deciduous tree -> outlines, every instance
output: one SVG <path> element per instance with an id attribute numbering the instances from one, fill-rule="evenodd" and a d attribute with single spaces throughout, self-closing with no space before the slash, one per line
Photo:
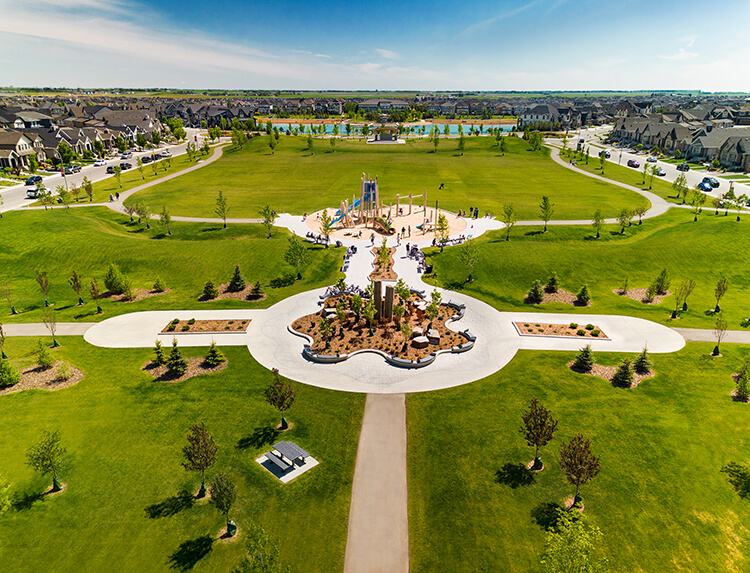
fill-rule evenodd
<path id="1" fill-rule="evenodd" d="M 554 204 L 550 201 L 549 197 L 545 195 L 542 199 L 539 205 L 540 210 L 540 214 L 544 223 L 544 232 L 547 233 L 547 227 L 548 223 L 552 218 L 554 211 Z"/>
<path id="2" fill-rule="evenodd" d="M 267 238 L 271 238 L 276 214 L 269 204 L 264 205 L 259 212 L 262 218 L 262 223 L 266 230 L 267 234 Z"/>
<path id="3" fill-rule="evenodd" d="M 604 224 L 605 220 L 602 211 L 599 209 L 597 209 L 592 219 L 592 225 L 596 232 L 596 239 L 600 238 L 600 231 Z"/>
<path id="4" fill-rule="evenodd" d="M 59 431 L 50 432 L 44 430 L 42 436 L 38 443 L 28 450 L 26 454 L 27 460 L 26 464 L 43 475 L 51 474 L 53 479 L 53 484 L 52 491 L 61 491 L 61 484 L 57 475 L 62 459 L 66 452 L 65 448 L 61 446 L 61 440 Z"/>
<path id="5" fill-rule="evenodd" d="M 505 226 L 506 232 L 506 241 L 510 241 L 509 240 L 510 231 L 517 221 L 517 214 L 515 208 L 513 204 L 505 204 L 502 209 L 501 220 Z"/>
<path id="6" fill-rule="evenodd" d="M 297 280 L 302 280 L 301 270 L 309 261 L 310 257 L 309 252 L 297 235 L 294 234 L 288 238 L 288 245 L 284 255 L 284 261 L 297 269 Z"/>
<path id="7" fill-rule="evenodd" d="M 223 228 L 227 228 L 227 218 L 230 208 L 227 197 L 224 194 L 221 189 L 218 196 L 216 200 L 215 214 L 223 220 Z"/>
<path id="8" fill-rule="evenodd" d="M 568 443 L 562 442 L 560 452 L 560 464 L 570 484 L 575 485 L 576 489 L 574 499 L 574 503 L 578 504 L 581 500 L 579 493 L 580 486 L 585 484 L 600 472 L 600 457 L 593 454 L 590 448 L 591 444 L 589 440 L 585 439 L 582 434 L 578 433 Z"/>
<path id="9" fill-rule="evenodd" d="M 236 486 L 224 473 L 218 472 L 210 484 L 209 489 L 211 497 L 210 503 L 225 516 L 228 533 L 230 530 L 230 526 L 229 513 L 237 498 Z"/>
<path id="10" fill-rule="evenodd" d="M 190 427 L 190 431 L 187 437 L 188 444 L 182 449 L 184 460 L 181 465 L 188 471 L 194 471 L 201 472 L 202 480 L 200 489 L 197 496 L 199 498 L 204 497 L 206 492 L 205 479 L 205 471 L 215 463 L 218 447 L 203 421 Z"/>
<path id="11" fill-rule="evenodd" d="M 603 536 L 599 528 L 587 524 L 584 516 L 558 508 L 554 527 L 547 530 L 544 552 L 541 558 L 544 573 L 604 573 L 608 570 L 606 558 L 596 556 Z"/>
<path id="12" fill-rule="evenodd" d="M 274 379 L 270 385 L 265 391 L 265 396 L 268 403 L 280 411 L 281 415 L 281 429 L 285 431 L 288 427 L 288 423 L 285 417 L 285 412 L 291 408 L 295 400 L 295 393 L 290 383 L 282 381 L 279 375 L 279 370 L 275 368 L 272 371 Z"/>
<path id="13" fill-rule="evenodd" d="M 728 291 L 729 285 L 728 279 L 726 277 L 722 276 L 719 280 L 715 289 L 715 293 L 716 305 L 714 311 L 715 313 L 719 313 L 721 311 L 720 306 L 720 301 L 726 293 Z"/>
<path id="14" fill-rule="evenodd" d="M 535 453 L 533 469 L 538 470 L 542 469 L 543 465 L 539 453 L 539 448 L 545 446 L 553 439 L 558 423 L 558 421 L 551 416 L 551 412 L 547 409 L 538 401 L 536 397 L 532 397 L 529 410 L 522 415 L 522 423 L 520 430 L 527 442 L 529 446 L 535 447 Z"/>

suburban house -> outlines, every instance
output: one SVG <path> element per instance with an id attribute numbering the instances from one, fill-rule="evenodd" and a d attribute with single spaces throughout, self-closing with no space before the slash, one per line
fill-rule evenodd
<path id="1" fill-rule="evenodd" d="M 750 134 L 746 135 L 729 137 L 719 149 L 718 159 L 723 166 L 731 170 L 735 170 L 750 171 Z"/>
<path id="2" fill-rule="evenodd" d="M 14 169 L 27 169 L 29 165 L 28 158 L 30 155 L 35 154 L 34 142 L 23 133 L 15 131 L 0 131 L 0 167 L 8 167 Z"/>

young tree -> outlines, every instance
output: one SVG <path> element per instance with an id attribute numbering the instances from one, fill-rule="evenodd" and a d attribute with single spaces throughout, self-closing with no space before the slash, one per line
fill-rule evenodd
<path id="1" fill-rule="evenodd" d="M 474 268 L 478 262 L 479 258 L 477 249 L 473 238 L 470 238 L 461 245 L 458 252 L 458 256 L 460 263 L 466 267 L 468 271 L 468 275 L 467 282 L 472 282 L 473 278 L 472 274 Z"/>
<path id="2" fill-rule="evenodd" d="M 590 293 L 588 287 L 585 283 L 581 288 L 577 295 L 576 302 L 580 305 L 588 305 L 591 300 Z"/>
<path id="3" fill-rule="evenodd" d="M 729 283 L 726 277 L 722 276 L 719 280 L 715 289 L 715 293 L 716 305 L 714 311 L 715 313 L 719 313 L 721 310 L 719 305 L 720 301 L 727 292 L 729 287 Z"/>
<path id="4" fill-rule="evenodd" d="M 603 175 L 605 171 L 606 156 L 604 151 L 601 151 L 599 155 L 600 169 L 602 173 Z"/>
<path id="5" fill-rule="evenodd" d="M 620 212 L 617 217 L 618 224 L 621 226 L 621 234 L 624 235 L 625 233 L 625 229 L 631 222 L 633 216 L 631 211 L 627 208 L 623 208 Z"/>
<path id="6" fill-rule="evenodd" d="M 33 469 L 43 475 L 52 474 L 53 481 L 52 492 L 60 491 L 62 487 L 57 475 L 62 459 L 66 452 L 65 448 L 60 445 L 61 440 L 59 431 L 50 432 L 43 430 L 42 437 L 38 443 L 28 450 L 26 454 L 27 460 L 27 464 Z"/>
<path id="7" fill-rule="evenodd" d="M 279 370 L 275 368 L 272 371 L 275 379 L 265 391 L 266 401 L 280 411 L 281 415 L 281 422 L 280 429 L 285 431 L 288 427 L 288 423 L 285 417 L 285 412 L 291 408 L 295 400 L 295 393 L 290 383 L 282 381 L 279 375 Z"/>
<path id="8" fill-rule="evenodd" d="M 374 320 L 377 314 L 376 308 L 371 298 L 370 297 L 364 305 L 362 313 L 364 315 L 368 322 L 369 335 L 373 337 L 373 326 Z"/>
<path id="9" fill-rule="evenodd" d="M 607 573 L 607 558 L 597 558 L 596 554 L 603 535 L 598 527 L 587 525 L 584 517 L 576 512 L 570 512 L 558 507 L 554 528 L 547 529 L 544 553 L 541 558 L 544 573 Z"/>
<path id="10" fill-rule="evenodd" d="M 720 356 L 720 343 L 726 336 L 728 328 L 728 323 L 723 317 L 723 313 L 719 313 L 715 323 L 714 331 L 713 331 L 717 341 L 716 347 L 714 349 L 712 353 L 713 356 Z"/>
<path id="11" fill-rule="evenodd" d="M 579 351 L 574 360 L 573 368 L 581 372 L 589 372 L 593 368 L 594 362 L 594 356 L 590 344 L 588 344 Z"/>
<path id="12" fill-rule="evenodd" d="M 647 352 L 647 348 L 645 345 L 641 352 L 638 356 L 634 362 L 633 366 L 636 373 L 643 375 L 647 374 L 651 371 L 652 365 L 649 357 Z"/>
<path id="13" fill-rule="evenodd" d="M 0 291 L 7 302 L 11 308 L 10 314 L 13 315 L 19 314 L 18 313 L 14 305 L 14 300 L 12 288 L 10 286 L 5 280 L 0 286 Z"/>
<path id="14" fill-rule="evenodd" d="M 605 220 L 602 211 L 599 209 L 597 209 L 593 217 L 592 221 L 592 225 L 596 232 L 596 239 L 600 239 L 600 231 L 604 224 Z"/>
<path id="15" fill-rule="evenodd" d="M 539 280 L 535 280 L 531 288 L 527 294 L 527 301 L 532 304 L 539 304 L 543 301 L 544 295 L 544 291 L 541 284 Z"/>
<path id="16" fill-rule="evenodd" d="M 163 205 L 163 208 L 159 215 L 160 219 L 160 224 L 166 227 L 167 231 L 167 234 L 171 236 L 171 224 L 172 220 L 171 215 L 167 207 Z"/>
<path id="17" fill-rule="evenodd" d="M 619 387 L 630 388 L 634 382 L 633 367 L 630 359 L 626 357 L 622 361 L 617 370 L 613 376 L 612 381 L 613 384 Z"/>
<path id="18" fill-rule="evenodd" d="M 188 360 L 183 357 L 178 347 L 178 343 L 176 337 L 173 337 L 172 344 L 172 349 L 166 364 L 168 370 L 171 375 L 175 377 L 180 377 L 186 372 L 189 365 Z"/>
<path id="19" fill-rule="evenodd" d="M 87 176 L 85 176 L 82 181 L 82 186 L 91 203 L 93 200 L 93 183 L 89 180 Z"/>
<path id="20" fill-rule="evenodd" d="M 190 432 L 187 437 L 188 444 L 182 450 L 184 458 L 182 465 L 187 471 L 197 471 L 201 472 L 202 479 L 201 486 L 197 495 L 198 499 L 204 497 L 206 492 L 205 479 L 205 471 L 215 463 L 218 447 L 210 433 L 203 422 L 190 426 Z"/>
<path id="21" fill-rule="evenodd" d="M 585 484 L 600 472 L 600 457 L 593 454 L 590 449 L 591 443 L 578 432 L 567 444 L 562 442 L 560 452 L 560 464 L 570 484 L 576 486 L 576 490 L 574 498 L 574 504 L 581 504 L 581 497 L 579 494 L 580 486 Z"/>
<path id="22" fill-rule="evenodd" d="M 641 205 L 633 209 L 633 215 L 638 217 L 638 225 L 642 225 L 642 217 L 644 216 L 648 209 L 645 205 Z"/>
<path id="23" fill-rule="evenodd" d="M 234 293 L 243 291 L 248 286 L 245 279 L 241 272 L 239 264 L 236 264 L 234 272 L 228 286 L 228 291 Z"/>
<path id="24" fill-rule="evenodd" d="M 136 158 L 136 163 L 137 169 L 142 176 L 142 180 L 145 180 L 144 171 L 144 164 L 141 157 Z"/>
<path id="25" fill-rule="evenodd" d="M 40 290 L 43 295 L 45 299 L 45 307 L 49 307 L 50 305 L 49 299 L 50 285 L 48 276 L 46 271 L 41 271 L 37 270 L 35 273 L 36 282 L 38 283 Z"/>
<path id="26" fill-rule="evenodd" d="M 462 133 L 459 137 L 457 149 L 461 152 L 461 156 L 463 153 L 465 146 L 465 138 L 463 134 Z"/>
<path id="27" fill-rule="evenodd" d="M 294 234 L 288 238 L 288 246 L 284 254 L 284 261 L 297 269 L 297 280 L 302 280 L 301 270 L 309 261 L 310 257 L 309 253 L 300 239 Z"/>
<path id="28" fill-rule="evenodd" d="M 558 292 L 559 288 L 559 279 L 555 270 L 551 274 L 545 289 L 549 292 L 553 293 Z"/>
<path id="29" fill-rule="evenodd" d="M 436 127 L 434 132 L 432 140 L 434 149 L 433 150 L 434 153 L 436 153 L 439 143 L 439 132 Z"/>
<path id="30" fill-rule="evenodd" d="M 665 267 L 656 278 L 654 282 L 655 287 L 658 294 L 663 295 L 667 294 L 671 282 L 670 280 L 668 272 Z"/>
<path id="31" fill-rule="evenodd" d="M 65 206 L 66 210 L 69 210 L 69 205 L 71 198 L 70 192 L 66 186 L 62 185 L 56 185 L 56 192 L 61 203 Z"/>
<path id="32" fill-rule="evenodd" d="M 82 298 L 83 284 L 80 277 L 74 269 L 72 272 L 72 276 L 68 279 L 68 282 L 78 297 L 78 306 L 84 305 L 84 302 Z"/>
<path id="33" fill-rule="evenodd" d="M 332 231 L 332 220 L 329 214 L 327 209 L 324 209 L 320 216 L 320 220 L 319 227 L 321 234 L 326 238 L 325 248 L 328 248 L 328 244 L 330 235 Z"/>
<path id="34" fill-rule="evenodd" d="M 547 233 L 547 224 L 551 219 L 554 212 L 554 204 L 550 200 L 548 196 L 544 195 L 539 205 L 541 217 L 544 222 L 544 232 Z"/>
<path id="35" fill-rule="evenodd" d="M 157 339 L 155 342 L 153 363 L 159 366 L 165 365 L 167 361 L 167 358 L 162 347 L 161 341 Z"/>
<path id="36" fill-rule="evenodd" d="M 307 150 L 309 150 L 311 155 L 314 153 L 313 148 L 313 142 L 312 133 L 309 133 L 307 139 Z"/>
<path id="37" fill-rule="evenodd" d="M 696 285 L 695 281 L 691 279 L 687 279 L 683 281 L 680 287 L 681 291 L 681 295 L 680 299 L 682 302 L 682 309 L 684 312 L 688 310 L 687 300 L 690 295 L 694 289 Z"/>
<path id="38" fill-rule="evenodd" d="M 223 220 L 223 228 L 227 228 L 227 219 L 228 213 L 230 209 L 227 197 L 223 193 L 220 189 L 218 196 L 216 200 L 215 214 Z"/>
<path id="39" fill-rule="evenodd" d="M 120 188 L 122 188 L 121 178 L 122 172 L 122 170 L 120 166 L 114 166 L 113 171 L 114 171 L 114 175 Z"/>
<path id="40" fill-rule="evenodd" d="M 71 183 L 70 188 L 70 193 L 76 203 L 78 203 L 82 188 L 78 186 L 74 183 Z"/>
<path id="41" fill-rule="evenodd" d="M 517 221 L 517 214 L 515 208 L 512 204 L 504 204 L 503 207 L 502 214 L 500 220 L 504 223 L 506 230 L 506 241 L 510 241 L 509 240 L 510 231 Z"/>
<path id="42" fill-rule="evenodd" d="M 217 287 L 213 283 L 210 279 L 204 285 L 203 293 L 203 297 L 208 300 L 212 300 L 219 296 L 219 291 Z"/>
<path id="43" fill-rule="evenodd" d="M 247 550 L 244 559 L 234 571 L 236 573 L 289 573 L 289 566 L 282 563 L 280 556 L 280 551 L 278 541 L 271 540 L 268 534 L 261 526 L 254 522 L 251 522 L 248 529 L 246 546 Z"/>
<path id="44" fill-rule="evenodd" d="M 267 203 L 259 212 L 259 213 L 263 219 L 262 223 L 266 230 L 267 234 L 267 238 L 270 238 L 272 236 L 272 232 L 276 215 L 275 211 L 270 207 Z"/>
<path id="45" fill-rule="evenodd" d="M 545 446 L 553 439 L 558 423 L 551 415 L 550 411 L 540 404 L 536 397 L 532 397 L 529 410 L 522 415 L 522 423 L 520 430 L 527 442 L 529 446 L 535 447 L 535 454 L 533 466 L 533 470 L 541 470 L 543 467 L 542 461 L 539 455 L 539 448 Z"/>
<path id="46" fill-rule="evenodd" d="M 501 153 L 504 156 L 507 146 L 506 142 L 506 138 L 501 136 L 499 141 L 499 145 Z"/>
<path id="47" fill-rule="evenodd" d="M 743 209 L 748 203 L 749 199 L 746 194 L 741 194 L 734 201 L 737 212 L 737 216 L 736 220 L 740 222 L 740 213 Z"/>
<path id="48" fill-rule="evenodd" d="M 0 361 L 0 389 L 8 388 L 17 384 L 20 380 L 20 375 L 19 371 L 11 366 L 11 365 L 7 360 L 8 356 L 1 349 L 2 358 Z"/>
<path id="49" fill-rule="evenodd" d="M 210 502 L 215 508 L 225 515 L 227 527 L 227 535 L 232 536 L 236 530 L 234 523 L 229 520 L 229 513 L 237 498 L 236 486 L 224 473 L 218 472 L 210 484 L 209 488 L 211 497 Z"/>
<path id="50" fill-rule="evenodd" d="M 97 314 L 101 314 L 103 312 L 100 305 L 98 301 L 100 296 L 100 289 L 98 283 L 96 279 L 92 279 L 89 291 L 93 301 L 95 301 L 97 305 Z"/>
<path id="51" fill-rule="evenodd" d="M 446 216 L 441 213 L 438 217 L 435 234 L 437 239 L 440 244 L 441 252 L 443 252 L 444 246 L 448 239 L 450 235 L 450 225 Z"/>
<path id="52" fill-rule="evenodd" d="M 685 174 L 681 172 L 672 185 L 672 189 L 675 193 L 675 198 L 682 198 L 682 203 L 685 204 L 685 199 L 689 190 Z"/>
<path id="53" fill-rule="evenodd" d="M 325 318 L 323 318 L 319 324 L 319 328 L 321 335 L 326 342 L 326 349 L 330 349 L 330 340 L 334 334 L 334 328 L 330 321 Z"/>
<path id="54" fill-rule="evenodd" d="M 136 213 L 140 220 L 142 219 L 146 224 L 146 229 L 150 229 L 150 223 L 151 217 L 153 213 L 150 207 L 142 202 L 138 202 L 135 206 Z"/>

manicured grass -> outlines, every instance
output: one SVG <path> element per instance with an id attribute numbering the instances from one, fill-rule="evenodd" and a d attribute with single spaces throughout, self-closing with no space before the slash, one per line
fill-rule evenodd
<path id="1" fill-rule="evenodd" d="M 0 285 L 6 280 L 15 293 L 18 316 L 11 317 L 5 300 L 0 301 L 3 322 L 41 322 L 44 299 L 35 280 L 35 270 L 47 271 L 52 286 L 50 295 L 58 321 L 75 320 L 99 320 L 115 314 L 144 310 L 184 308 L 189 309 L 266 307 L 293 294 L 333 283 L 338 279 L 344 250 L 310 245 L 311 262 L 303 273 L 303 280 L 281 288 L 270 287 L 270 281 L 297 270 L 282 261 L 289 234 L 285 229 L 275 229 L 269 240 L 260 225 L 230 225 L 226 230 L 219 224 L 172 223 L 172 236 L 166 236 L 166 229 L 153 222 L 150 229 L 104 207 L 63 210 L 14 212 L 5 215 L 0 222 Z M 88 291 L 91 279 L 96 277 L 103 292 L 103 279 L 110 261 L 116 263 L 137 289 L 151 289 L 158 276 L 171 289 L 169 293 L 135 302 L 125 303 L 104 299 L 100 301 L 105 314 L 97 316 Z M 205 282 L 210 279 L 218 286 L 231 278 L 234 267 L 238 262 L 247 281 L 255 283 L 259 279 L 268 296 L 265 300 L 255 303 L 233 299 L 198 302 Z M 86 289 L 84 294 L 85 306 L 76 307 L 77 298 L 67 281 L 74 269 L 83 278 Z"/>
<path id="2" fill-rule="evenodd" d="M 408 197 L 409 192 L 420 194 L 427 190 L 427 203 L 434 206 L 436 199 L 442 207 L 455 212 L 472 206 L 499 215 L 504 204 L 514 203 L 520 219 L 538 219 L 541 195 L 550 195 L 557 204 L 554 217 L 560 219 L 578 219 L 581 213 L 601 208 L 607 216 L 613 216 L 624 207 L 632 208 L 648 202 L 635 193 L 579 175 L 550 161 L 548 149 L 532 152 L 524 140 L 507 137 L 508 152 L 502 157 L 494 139 L 485 137 L 467 137 L 464 155 L 457 151 L 457 139 L 441 139 L 436 153 L 429 141 L 410 140 L 404 145 L 373 146 L 359 141 L 338 141 L 335 152 L 331 151 L 328 139 L 314 139 L 314 154 L 308 151 L 305 137 L 282 136 L 274 154 L 269 151 L 267 135 L 251 141 L 240 151 L 227 150 L 219 161 L 203 169 L 136 194 L 128 201 L 141 201 L 151 205 L 167 205 L 175 215 L 214 217 L 215 199 L 221 189 L 227 194 L 231 208 L 230 217 L 257 217 L 260 207 L 269 203 L 277 212 L 310 213 L 325 207 L 338 207 L 343 199 L 359 198 L 361 173 L 377 176 L 383 202 L 395 204 L 396 194 Z"/>
<path id="3" fill-rule="evenodd" d="M 684 572 L 748 571 L 749 564 L 743 548 L 750 540 L 746 524 L 750 518 L 750 505 L 733 491 L 720 469 L 730 461 L 747 463 L 749 405 L 733 402 L 728 394 L 735 385 L 729 375 L 737 369 L 746 348 L 722 344 L 723 359 L 709 359 L 710 343 L 692 343 L 678 354 L 652 355 L 657 375 L 631 390 L 618 389 L 601 379 L 574 373 L 566 367 L 573 353 L 520 351 L 506 368 L 482 381 L 444 391 L 407 395 L 408 429 L 409 514 L 411 569 L 414 573 L 495 571 L 516 572 L 540 571 L 539 557 L 544 548 L 544 531 L 535 518 L 547 504 L 561 504 L 575 492 L 558 465 L 560 444 L 579 432 L 592 441 L 592 451 L 601 457 L 601 473 L 581 489 L 589 520 L 605 534 L 602 545 L 613 572 L 653 571 Z M 496 473 L 506 464 L 529 463 L 534 453 L 520 433 L 521 416 L 534 395 L 560 420 L 556 438 L 540 452 L 546 467 L 531 484 L 514 488 L 498 481 Z M 598 363 L 617 364 L 622 355 L 596 354 Z"/>
<path id="4" fill-rule="evenodd" d="M 458 260 L 460 248 L 428 249 L 427 262 L 433 264 L 438 277 L 428 280 L 449 288 L 463 288 L 466 293 L 486 301 L 500 310 L 620 314 L 636 316 L 678 327 L 714 328 L 716 317 L 706 311 L 715 307 L 714 290 L 721 275 L 728 277 L 730 288 L 720 305 L 731 329 L 739 329 L 741 321 L 750 314 L 746 299 L 747 290 L 750 286 L 750 255 L 746 249 L 736 247 L 750 241 L 750 222 L 747 216 L 737 223 L 733 214 L 715 216 L 713 209 L 705 210 L 695 224 L 690 210 L 672 209 L 666 214 L 626 229 L 625 237 L 619 234 L 619 227 L 607 226 L 602 231 L 602 238 L 596 242 L 592 227 L 549 227 L 549 233 L 541 233 L 541 228 L 515 227 L 511 232 L 511 241 L 506 242 L 503 230 L 477 238 L 479 261 L 474 270 L 475 282 L 464 284 L 468 273 Z M 658 305 L 648 305 L 611 292 L 621 288 L 627 276 L 630 288 L 646 288 L 664 267 L 672 278 L 671 291 L 684 279 L 691 278 L 698 284 L 688 300 L 690 311 L 682 314 L 680 320 L 669 319 L 675 298 L 668 296 Z M 562 288 L 577 293 L 584 283 L 588 284 L 594 303 L 590 308 L 581 308 L 557 303 L 538 306 L 527 305 L 523 301 L 534 280 L 538 279 L 545 283 L 553 269 L 559 273 Z"/>
<path id="5" fill-rule="evenodd" d="M 238 564 L 245 550 L 245 532 L 251 520 L 257 521 L 274 537 L 281 538 L 282 558 L 297 570 L 342 571 L 346 540 L 349 504 L 364 395 L 326 391 L 295 383 L 296 402 L 288 415 L 293 429 L 274 438 L 272 430 L 280 419 L 278 412 L 264 402 L 263 391 L 273 377 L 253 360 L 246 348 L 224 348 L 230 364 L 225 371 L 174 384 L 156 382 L 139 369 L 150 357 L 150 350 L 104 350 L 87 345 L 81 338 L 62 338 L 62 347 L 53 351 L 53 356 L 63 358 L 84 371 L 87 377 L 74 387 L 53 392 L 34 390 L 0 397 L 0 416 L 7 431 L 0 443 L 1 477 L 11 483 L 15 506 L 0 518 L 0 545 L 4 548 L 1 568 L 6 571 L 152 571 L 185 570 L 195 560 L 195 571 L 228 571 Z M 201 475 L 183 470 L 180 464 L 189 426 L 204 420 L 219 446 L 217 464 L 206 473 L 208 478 L 224 470 L 238 486 L 238 501 L 230 516 L 239 524 L 239 538 L 232 543 L 206 542 L 209 552 L 201 558 L 199 547 L 205 535 L 215 538 L 223 525 L 223 516 L 211 506 L 178 499 L 180 491 L 197 492 Z M 68 452 L 60 476 L 68 489 L 53 498 L 39 498 L 52 481 L 35 474 L 25 463 L 25 451 L 38 440 L 43 429 L 59 429 Z M 321 464 L 287 485 L 282 485 L 253 460 L 280 439 L 292 440 L 312 454 Z M 26 364 L 36 339 L 12 338 L 6 344 L 6 353 Z M 185 356 L 200 356 L 201 349 L 185 349 Z M 180 546 L 193 548 L 178 558 Z"/>

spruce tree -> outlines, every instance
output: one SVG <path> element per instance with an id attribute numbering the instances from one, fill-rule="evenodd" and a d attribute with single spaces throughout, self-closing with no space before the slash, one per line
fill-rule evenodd
<path id="1" fill-rule="evenodd" d="M 585 347 L 580 350 L 576 357 L 574 361 L 573 367 L 577 370 L 584 372 L 588 372 L 592 369 L 594 362 L 594 357 L 593 352 L 590 345 L 586 345 Z"/>
<path id="2" fill-rule="evenodd" d="M 549 292 L 557 292 L 559 288 L 559 279 L 557 274 L 554 270 L 550 277 L 546 286 L 546 290 Z"/>
<path id="3" fill-rule="evenodd" d="M 208 366 L 213 367 L 217 366 L 224 362 L 226 359 L 225 355 L 217 348 L 215 341 L 213 341 L 204 359 L 205 362 Z"/>
<path id="4" fill-rule="evenodd" d="M 154 356 L 153 363 L 159 366 L 166 364 L 167 360 L 160 340 L 156 340 L 154 350 Z"/>
<path id="5" fill-rule="evenodd" d="M 651 369 L 653 367 L 647 354 L 647 349 L 645 346 L 642 351 L 635 360 L 634 365 L 635 372 L 639 374 L 647 374 Z"/>
<path id="6" fill-rule="evenodd" d="M 173 338 L 172 346 L 173 346 L 172 350 L 166 364 L 170 374 L 176 377 L 182 376 L 186 371 L 188 367 L 188 360 L 183 357 L 177 346 L 177 339 Z"/>
<path id="7" fill-rule="evenodd" d="M 581 305 L 587 305 L 591 301 L 591 297 L 588 288 L 585 283 L 577 295 L 577 303 Z"/>
<path id="8" fill-rule="evenodd" d="M 626 357 L 623 360 L 614 376 L 613 375 L 612 382 L 617 386 L 628 388 L 632 386 L 634 379 L 632 365 L 630 359 Z"/>
<path id="9" fill-rule="evenodd" d="M 743 401 L 747 401 L 750 397 L 750 385 L 747 373 L 739 375 L 737 382 L 737 388 L 735 393 L 735 397 L 739 400 Z"/>
<path id="10" fill-rule="evenodd" d="M 236 264 L 234 274 L 229 284 L 228 289 L 231 292 L 240 292 L 244 290 L 247 285 L 245 280 L 240 270 L 239 264 Z"/>
<path id="11" fill-rule="evenodd" d="M 527 295 L 527 299 L 529 303 L 534 304 L 539 304 L 543 301 L 544 293 L 542 286 L 539 280 L 535 280 L 533 284 Z"/>
<path id="12" fill-rule="evenodd" d="M 210 279 L 205 284 L 203 291 L 203 297 L 209 300 L 217 298 L 220 294 L 218 289 Z"/>
<path id="13" fill-rule="evenodd" d="M 253 286 L 251 292 L 252 296 L 255 297 L 260 298 L 264 293 L 263 289 L 259 280 Z"/>

